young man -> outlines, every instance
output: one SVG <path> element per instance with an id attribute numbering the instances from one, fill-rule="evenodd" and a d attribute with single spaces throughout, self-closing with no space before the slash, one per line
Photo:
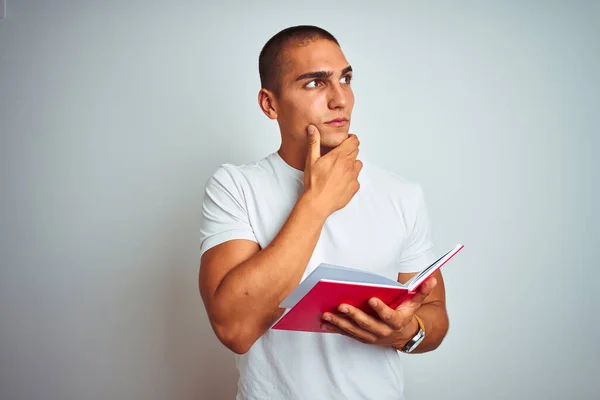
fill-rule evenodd
<path id="1" fill-rule="evenodd" d="M 281 134 L 281 145 L 279 150 L 256 162 L 238 166 L 223 164 L 207 182 L 201 220 L 201 261 L 199 281 L 201 295 L 213 329 L 220 341 L 237 354 L 239 372 L 238 399 L 403 399 L 403 381 L 399 351 L 417 353 L 431 351 L 439 346 L 448 329 L 443 279 L 439 271 L 422 286 L 418 295 L 395 310 L 374 299 L 371 304 L 380 317 L 375 318 L 342 303 L 337 314 L 324 313 L 322 328 L 335 333 L 309 333 L 269 330 L 285 311 L 278 306 L 314 268 L 322 262 L 367 270 L 405 282 L 418 271 L 435 260 L 427 211 L 420 186 L 370 164 L 358 161 L 359 139 L 349 131 L 354 99 L 351 83 L 352 70 L 337 41 L 330 33 L 314 26 L 297 26 L 281 31 L 266 43 L 258 59 L 262 87 L 258 96 L 259 106 L 266 116 L 278 122 Z"/>

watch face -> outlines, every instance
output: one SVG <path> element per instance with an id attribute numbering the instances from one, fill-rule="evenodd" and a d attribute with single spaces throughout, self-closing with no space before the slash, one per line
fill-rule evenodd
<path id="1" fill-rule="evenodd" d="M 418 333 L 407 343 L 404 349 L 405 353 L 409 353 L 412 351 L 421 343 L 425 336 L 425 335 L 424 331 L 420 329 Z"/>

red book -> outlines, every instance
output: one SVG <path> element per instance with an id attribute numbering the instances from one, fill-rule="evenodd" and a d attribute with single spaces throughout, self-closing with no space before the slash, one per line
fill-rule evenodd
<path id="1" fill-rule="evenodd" d="M 465 246 L 457 245 L 433 263 L 422 270 L 410 280 L 404 284 L 379 275 L 360 270 L 327 264 L 321 264 L 282 302 L 281 307 L 289 309 L 270 329 L 327 333 L 320 328 L 323 313 L 328 312 L 337 313 L 337 307 L 342 303 L 352 305 L 371 315 L 376 316 L 375 312 L 368 304 L 368 300 L 375 297 L 387 304 L 390 308 L 395 308 L 415 294 L 415 290 Z"/>

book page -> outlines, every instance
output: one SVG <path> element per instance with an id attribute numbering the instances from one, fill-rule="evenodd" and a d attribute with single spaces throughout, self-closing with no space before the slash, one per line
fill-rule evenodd
<path id="1" fill-rule="evenodd" d="M 407 286 L 410 291 L 414 291 L 418 286 L 436 271 L 440 268 L 457 253 L 465 246 L 459 244 L 445 254 L 433 263 L 424 269 L 407 282 L 406 282 L 405 286 Z"/>
<path id="2" fill-rule="evenodd" d="M 405 287 L 398 282 L 383 276 L 376 274 L 356 269 L 328 264 L 322 263 L 304 280 L 298 286 L 279 306 L 283 308 L 291 308 L 307 294 L 318 281 L 322 279 L 371 284 L 375 284 L 398 287 Z"/>

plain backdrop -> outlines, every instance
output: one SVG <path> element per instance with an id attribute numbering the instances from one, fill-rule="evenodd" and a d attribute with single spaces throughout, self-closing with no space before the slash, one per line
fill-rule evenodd
<path id="1" fill-rule="evenodd" d="M 259 87 L 257 60 L 262 45 L 279 30 L 295 24 L 317 24 L 337 36 L 354 70 L 355 109 L 351 130 L 361 138 L 361 155 L 423 185 L 432 217 L 438 253 L 460 242 L 466 247 L 445 270 L 451 329 L 440 349 L 425 355 L 403 356 L 408 399 L 600 399 L 597 377 L 600 365 L 598 284 L 600 177 L 598 160 L 600 109 L 600 2 L 511 1 L 263 2 L 7 0 L 7 17 L 0 21 L 0 188 L 1 192 L 0 363 L 0 398 L 4 400 L 233 399 L 237 377 L 233 355 L 212 335 L 198 291 L 199 216 L 205 182 L 221 163 L 247 163 L 278 149 L 279 129 L 259 111 L 256 98 Z"/>

